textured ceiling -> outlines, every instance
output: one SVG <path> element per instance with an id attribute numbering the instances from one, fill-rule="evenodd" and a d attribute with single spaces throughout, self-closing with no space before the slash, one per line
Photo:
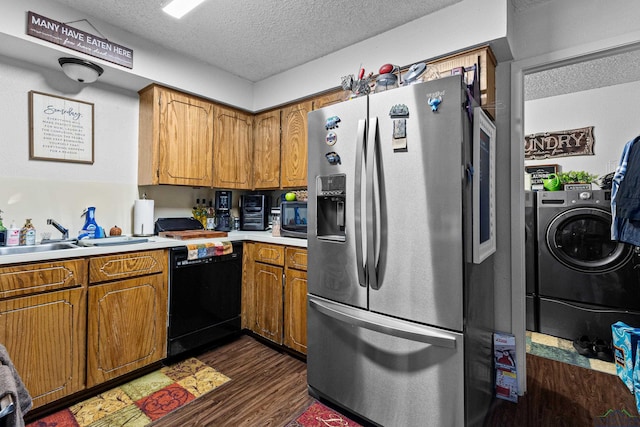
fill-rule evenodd
<path id="1" fill-rule="evenodd" d="M 405 0 L 398 2 L 375 0 L 322 0 L 318 1 L 302 0 L 225 0 L 207 0 L 180 20 L 172 18 L 161 10 L 170 0 L 135 0 L 126 2 L 118 0 L 54 0 L 86 14 L 89 22 L 94 17 L 167 48 L 177 51 L 254 82 L 261 80 L 377 35 L 456 3 L 462 0 Z M 113 34 L 102 35 L 126 46 L 126 41 Z M 85 28 L 82 23 L 71 25 L 92 33 L 92 28 Z"/>
<path id="2" fill-rule="evenodd" d="M 640 50 L 632 50 L 632 51 L 616 54 L 554 68 L 547 70 L 525 75 L 524 93 L 525 101 L 554 96 L 626 83 L 640 81 Z"/>

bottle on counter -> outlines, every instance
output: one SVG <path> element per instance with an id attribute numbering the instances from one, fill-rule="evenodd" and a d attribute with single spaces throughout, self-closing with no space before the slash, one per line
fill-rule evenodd
<path id="1" fill-rule="evenodd" d="M 206 229 L 209 230 L 214 230 L 215 226 L 215 213 L 214 209 L 212 205 L 212 201 L 209 202 L 209 207 L 207 208 L 206 219 Z"/>
<path id="2" fill-rule="evenodd" d="M 8 230 L 7 231 L 6 245 L 9 246 L 18 246 L 20 242 L 20 230 L 15 224 L 15 220 L 12 220 L 12 221 Z"/>
<path id="3" fill-rule="evenodd" d="M 35 228 L 31 222 L 31 219 L 26 219 L 25 225 L 20 229 L 19 236 L 19 245 L 35 245 L 36 236 L 36 232 Z"/>
<path id="4" fill-rule="evenodd" d="M 4 246 L 6 245 L 7 233 L 7 229 L 3 224 L 1 215 L 2 211 L 0 209 L 0 247 Z"/>
<path id="5" fill-rule="evenodd" d="M 281 234 L 280 229 L 280 221 L 281 223 L 280 214 L 281 212 L 279 208 L 273 208 L 271 211 L 271 222 L 272 236 L 275 237 L 280 237 Z"/>
<path id="6" fill-rule="evenodd" d="M 100 233 L 98 224 L 95 220 L 95 207 L 88 207 L 86 211 L 81 215 L 85 217 L 85 223 L 78 237 L 79 239 L 84 238 L 97 238 L 100 236 L 95 234 L 97 230 L 99 234 Z"/>

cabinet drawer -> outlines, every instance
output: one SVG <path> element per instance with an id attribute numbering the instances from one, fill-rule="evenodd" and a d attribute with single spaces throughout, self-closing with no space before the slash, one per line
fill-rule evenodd
<path id="1" fill-rule="evenodd" d="M 254 249 L 254 261 L 261 262 L 275 265 L 284 266 L 285 259 L 284 246 L 260 243 L 256 243 Z"/>
<path id="2" fill-rule="evenodd" d="M 86 284 L 87 276 L 87 264 L 85 259 L 77 259 L 73 260 L 19 265 L 0 268 L 0 299 L 22 295 L 25 295 L 80 286 Z"/>
<path id="3" fill-rule="evenodd" d="M 162 272 L 167 266 L 167 258 L 165 250 L 135 252 L 96 257 L 91 258 L 89 262 L 89 282 L 92 284 L 115 280 L 132 277 L 158 273 Z"/>
<path id="4" fill-rule="evenodd" d="M 307 250 L 304 248 L 290 247 L 286 247 L 286 261 L 287 267 L 299 270 L 307 271 Z"/>

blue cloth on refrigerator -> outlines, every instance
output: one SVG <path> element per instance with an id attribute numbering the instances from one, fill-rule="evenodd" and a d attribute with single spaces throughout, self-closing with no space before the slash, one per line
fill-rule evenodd
<path id="1" fill-rule="evenodd" d="M 612 240 L 616 240 L 640 246 L 640 144 L 634 144 L 640 140 L 640 135 L 626 144 L 623 150 L 620 162 L 617 168 L 612 181 L 611 204 L 612 219 L 611 234 Z"/>

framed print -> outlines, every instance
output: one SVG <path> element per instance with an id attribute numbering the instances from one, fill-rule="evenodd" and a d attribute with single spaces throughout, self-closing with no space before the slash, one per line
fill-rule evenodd
<path id="1" fill-rule="evenodd" d="M 34 91 L 29 91 L 29 127 L 30 144 L 29 155 L 31 160 L 45 160 L 94 164 L 94 104 L 82 101 Z"/>
<path id="2" fill-rule="evenodd" d="M 479 264 L 496 251 L 495 204 L 495 151 L 496 129 L 494 124 L 486 115 L 481 107 L 474 108 L 473 141 L 473 217 L 472 225 L 473 235 L 473 262 Z"/>

